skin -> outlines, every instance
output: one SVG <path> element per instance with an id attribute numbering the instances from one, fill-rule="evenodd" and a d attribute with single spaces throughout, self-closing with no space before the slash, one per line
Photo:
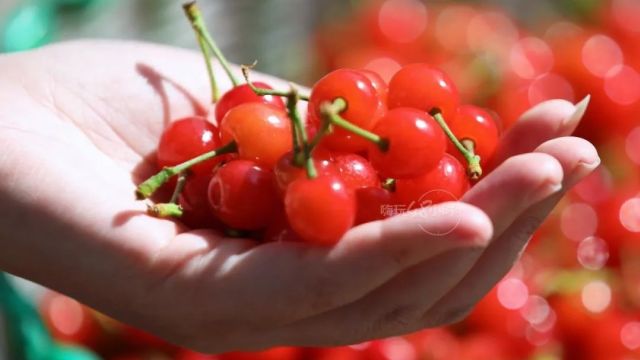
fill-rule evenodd
<path id="1" fill-rule="evenodd" d="M 206 113 L 209 94 L 204 65 L 200 55 L 189 51 L 141 43 L 86 41 L 60 44 L 30 52 L 0 56 L 0 268 L 68 294 L 109 315 L 138 326 L 178 344 L 204 352 L 260 349 L 276 345 L 338 345 L 405 333 L 461 320 L 515 262 L 531 235 L 566 191 L 600 164 L 592 144 L 570 136 L 580 120 L 582 109 L 558 99 L 534 107 L 505 136 L 492 171 L 460 200 L 435 206 L 428 214 L 409 213 L 352 228 L 334 248 L 321 248 L 292 243 L 258 244 L 244 239 L 228 239 L 210 230 L 188 231 L 177 223 L 146 216 L 144 202 L 134 201 L 134 185 L 153 172 L 153 152 L 165 123 L 187 115 Z M 286 88 L 286 83 L 256 73 L 255 80 L 263 80 L 278 88 Z"/>

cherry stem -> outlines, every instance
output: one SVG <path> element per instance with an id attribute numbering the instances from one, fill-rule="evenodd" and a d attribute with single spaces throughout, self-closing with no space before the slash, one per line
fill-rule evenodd
<path id="1" fill-rule="evenodd" d="M 211 89 L 211 102 L 215 103 L 219 100 L 220 96 L 220 91 L 217 84 L 211 60 L 211 55 L 207 46 L 204 40 L 196 32 L 197 41 L 202 53 L 204 58 L 210 85 Z"/>
<path id="2" fill-rule="evenodd" d="M 200 10 L 195 1 L 191 1 L 183 5 L 183 8 L 193 28 L 209 47 L 222 66 L 228 76 L 234 87 L 241 83 L 231 70 L 231 66 L 216 43 L 211 36 L 208 31 L 204 21 Z"/>
<path id="3" fill-rule="evenodd" d="M 217 156 L 238 151 L 237 150 L 237 144 L 233 141 L 225 145 L 216 149 L 200 155 L 182 163 L 171 167 L 166 167 L 156 174 L 152 176 L 139 185 L 136 190 L 136 195 L 137 199 L 141 200 L 149 197 L 172 177 L 184 172 L 193 166 Z"/>
<path id="4" fill-rule="evenodd" d="M 289 116 L 292 121 L 294 148 L 293 164 L 298 166 L 305 167 L 308 177 L 312 179 L 317 177 L 317 172 L 311 154 L 313 148 L 309 145 L 305 126 L 298 110 L 297 104 L 299 100 L 299 95 L 297 89 L 292 85 L 288 95 L 287 96 L 287 108 Z"/>
<path id="5" fill-rule="evenodd" d="M 327 102 L 321 105 L 321 112 L 326 122 L 342 128 L 376 144 L 383 152 L 387 151 L 389 147 L 389 143 L 388 140 L 383 138 L 376 134 L 351 123 L 340 116 L 340 113 L 347 109 L 347 102 L 342 98 L 337 98 L 331 103 Z"/>
<path id="6" fill-rule="evenodd" d="M 309 95 L 300 94 L 298 90 L 294 88 L 293 84 L 290 84 L 292 90 L 286 91 L 270 89 L 256 87 L 253 83 L 249 78 L 249 74 L 251 69 L 258 63 L 256 61 L 251 65 L 241 65 L 241 70 L 247 84 L 257 95 L 262 96 L 266 96 L 270 95 L 273 96 L 277 96 L 289 98 L 295 90 L 295 92 L 298 100 L 309 101 Z"/>
<path id="7" fill-rule="evenodd" d="M 396 188 L 396 180 L 392 178 L 387 178 L 382 184 L 381 186 L 388 191 L 393 192 L 395 192 Z"/>
<path id="8" fill-rule="evenodd" d="M 468 139 L 463 140 L 464 144 L 458 140 L 449 127 L 439 109 L 433 109 L 430 113 L 443 130 L 447 136 L 463 156 L 467 162 L 468 165 L 467 170 L 468 176 L 472 179 L 477 180 L 482 174 L 482 169 L 480 165 L 480 157 L 474 153 L 474 143 Z M 468 149 L 465 145 L 469 146 Z"/>
<path id="9" fill-rule="evenodd" d="M 161 218 L 176 217 L 180 217 L 183 215 L 183 211 L 182 207 L 178 204 L 174 203 L 158 203 L 160 204 L 149 205 L 147 209 L 147 213 L 152 216 Z"/>
<path id="10" fill-rule="evenodd" d="M 177 183 L 169 202 L 174 204 L 178 204 L 179 197 L 183 190 L 186 183 L 187 177 L 187 172 L 183 172 L 178 175 Z"/>
<path id="11" fill-rule="evenodd" d="M 220 93 L 215 77 L 211 60 L 211 54 L 207 44 L 204 38 L 200 34 L 197 30 L 194 22 L 190 21 L 195 34 L 200 49 L 204 59 L 211 88 L 211 99 L 212 103 L 216 103 L 220 97 Z M 186 4 L 184 8 L 186 14 L 190 18 L 188 9 Z"/>

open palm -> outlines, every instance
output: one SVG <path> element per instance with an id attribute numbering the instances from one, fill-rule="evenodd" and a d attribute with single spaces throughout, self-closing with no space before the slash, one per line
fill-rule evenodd
<path id="1" fill-rule="evenodd" d="M 198 54 L 189 51 L 138 43 L 108 42 L 77 42 L 57 45 L 32 52 L 0 57 L 0 268 L 62 291 L 116 318 L 127 321 L 180 344 L 207 352 L 262 348 L 275 345 L 336 345 L 398 334 L 459 320 L 509 269 L 532 234 L 565 191 L 596 167 L 600 161 L 593 147 L 584 140 L 568 137 L 579 121 L 583 109 L 563 101 L 550 101 L 531 110 L 505 135 L 494 171 L 467 193 L 462 201 L 436 205 L 425 217 L 409 213 L 354 228 L 333 248 L 321 248 L 289 243 L 258 244 L 249 240 L 224 238 L 210 230 L 188 231 L 172 221 L 147 217 L 144 203 L 134 201 L 134 185 L 153 171 L 153 151 L 164 126 L 172 119 L 207 112 L 208 89 L 204 65 Z M 276 88 L 285 82 L 267 78 Z"/>

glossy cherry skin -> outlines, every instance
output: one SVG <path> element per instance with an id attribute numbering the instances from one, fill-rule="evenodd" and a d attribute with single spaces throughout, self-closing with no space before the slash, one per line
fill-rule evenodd
<path id="1" fill-rule="evenodd" d="M 292 149 L 292 136 L 291 123 L 286 111 L 269 105 L 257 103 L 245 103 L 230 110 L 223 119 L 221 125 L 221 132 L 222 142 L 226 144 L 232 140 L 237 142 L 239 158 L 241 159 L 254 161 L 269 168 L 273 167 L 281 156 Z"/>
<path id="2" fill-rule="evenodd" d="M 242 104 L 249 103 L 259 103 L 271 105 L 284 111 L 286 107 L 281 97 L 269 95 L 263 96 L 257 95 L 246 83 L 235 87 L 226 92 L 218 101 L 215 108 L 215 117 L 219 124 L 220 123 L 229 110 Z M 259 88 L 272 89 L 272 87 L 265 83 L 261 82 L 253 82 L 253 85 Z"/>
<path id="3" fill-rule="evenodd" d="M 455 115 L 455 112 L 460 102 L 458 90 L 452 80 L 443 72 L 425 63 L 409 64 L 404 67 L 395 74 L 389 82 L 388 103 L 389 110 L 400 107 L 409 107 L 414 108 L 428 112 L 435 108 L 440 109 L 445 119 Z"/>
<path id="4" fill-rule="evenodd" d="M 190 176 L 187 181 L 179 198 L 179 203 L 183 210 L 183 214 L 179 220 L 191 228 L 216 228 L 221 225 L 212 214 L 212 210 L 208 200 L 208 190 L 210 181 L 213 176 L 213 172 L 208 174 Z"/>
<path id="5" fill-rule="evenodd" d="M 437 166 L 430 171 L 424 174 L 414 178 L 402 179 L 398 179 L 395 185 L 396 187 L 394 195 L 395 200 L 412 208 L 418 208 L 448 201 L 458 201 L 469 188 L 470 186 L 465 167 L 454 157 L 448 154 L 444 154 Z"/>
<path id="6" fill-rule="evenodd" d="M 383 103 L 386 108 L 387 102 L 388 90 L 388 86 L 382 77 L 377 73 L 371 70 L 365 69 L 361 69 L 357 71 L 364 75 L 370 80 L 372 85 L 376 91 L 380 100 L 381 99 Z"/>
<path id="7" fill-rule="evenodd" d="M 177 165 L 204 153 L 211 151 L 221 146 L 218 128 L 204 118 L 200 117 L 189 117 L 174 121 L 163 131 L 158 148 L 157 155 L 157 164 L 160 168 Z M 221 158 L 214 158 L 191 167 L 191 171 L 195 173 L 202 174 L 211 172 L 214 166 L 221 161 Z"/>
<path id="8" fill-rule="evenodd" d="M 409 178 L 421 175 L 429 171 L 436 166 L 444 154 L 447 146 L 447 140 L 444 133 L 435 120 L 426 112 L 410 108 L 397 108 L 391 110 L 381 118 L 372 131 L 388 141 L 389 146 L 387 151 L 383 151 L 373 144 L 370 145 L 369 158 L 382 177 L 397 178 Z"/>
<path id="9" fill-rule="evenodd" d="M 341 179 L 347 186 L 353 190 L 364 187 L 374 187 L 380 185 L 380 181 L 376 171 L 368 160 L 359 155 L 347 153 L 334 156 L 333 162 L 338 170 Z"/>
<path id="10" fill-rule="evenodd" d="M 277 186 L 283 196 L 287 188 L 293 181 L 307 177 L 307 172 L 305 167 L 296 166 L 293 162 L 293 151 L 290 151 L 281 157 L 274 168 L 274 173 Z M 319 176 L 326 175 L 336 175 L 340 173 L 330 159 L 330 154 L 326 151 L 320 151 L 314 151 L 312 155 L 314 162 L 315 168 Z"/>
<path id="11" fill-rule="evenodd" d="M 338 242 L 342 237 L 354 224 L 356 212 L 356 203 L 354 193 L 336 176 L 323 176 L 313 179 L 306 178 L 297 180 L 290 184 L 285 195 L 285 209 L 290 224 L 293 229 L 304 241 L 312 244 L 329 246 Z"/>
<path id="12" fill-rule="evenodd" d="M 324 148 L 339 152 L 364 152 L 368 147 L 368 142 L 361 137 L 352 133 L 339 128 L 334 128 L 331 134 L 322 138 L 320 145 Z M 320 121 L 313 112 L 307 114 L 308 117 L 307 126 L 309 133 L 315 135 L 321 126 Z"/>
<path id="13" fill-rule="evenodd" d="M 391 192 L 381 187 L 362 187 L 355 191 L 357 202 L 356 224 L 360 224 L 383 219 L 387 217 L 388 212 L 385 211 L 385 206 L 393 206 L 394 200 Z"/>
<path id="14" fill-rule="evenodd" d="M 347 109 L 340 114 L 344 119 L 358 126 L 368 130 L 374 126 L 377 120 L 385 111 L 386 107 L 383 100 L 379 97 L 379 93 L 367 76 L 360 71 L 348 69 L 340 69 L 329 73 L 319 80 L 312 88 L 309 104 L 309 121 L 320 124 L 322 120 L 320 108 L 324 102 L 332 102 L 338 98 L 344 99 L 347 103 Z M 326 137 L 325 142 L 330 149 L 345 151 L 364 150 L 365 146 L 361 139 L 354 139 L 352 134 L 341 128 L 336 128 Z M 349 144 L 355 142 L 357 145 Z"/>
<path id="15" fill-rule="evenodd" d="M 321 105 L 326 102 L 332 102 L 338 98 L 343 98 L 347 103 L 347 109 L 342 112 L 341 116 L 348 121 L 366 129 L 370 129 L 375 124 L 376 116 L 382 105 L 382 100 L 378 96 L 378 92 L 367 76 L 359 71 L 348 69 L 339 69 L 329 73 L 322 78 L 313 86 L 310 97 L 309 108 L 315 115 L 318 120 L 321 114 L 320 109 Z"/>
<path id="16" fill-rule="evenodd" d="M 258 230 L 266 228 L 281 205 L 281 202 L 275 187 L 272 171 L 251 161 L 245 160 L 233 160 L 218 168 L 209 184 L 208 197 L 214 215 L 231 228 L 241 230 Z"/>
<path id="17" fill-rule="evenodd" d="M 471 105 L 464 105 L 459 107 L 454 117 L 446 121 L 454 135 L 460 140 L 467 139 L 473 141 L 475 154 L 480 156 L 481 160 L 481 165 L 484 166 L 490 161 L 494 154 L 499 141 L 499 131 L 496 123 L 493 117 L 485 110 L 479 107 Z M 465 162 L 464 158 L 450 140 L 448 143 L 448 152 L 452 154 L 462 162 Z"/>
<path id="18" fill-rule="evenodd" d="M 263 234 L 262 240 L 265 242 L 302 242 L 302 240 L 298 234 L 294 231 L 290 225 L 285 212 L 281 211 L 278 215 L 275 216 L 273 221 L 269 225 Z"/>

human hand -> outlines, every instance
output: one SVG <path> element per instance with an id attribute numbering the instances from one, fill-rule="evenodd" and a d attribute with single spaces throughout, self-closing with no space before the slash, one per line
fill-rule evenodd
<path id="1" fill-rule="evenodd" d="M 446 324 L 460 319 L 509 269 L 533 232 L 565 192 L 599 164 L 595 149 L 585 141 L 567 136 L 575 129 L 583 111 L 564 101 L 551 101 L 534 108 L 504 136 L 495 169 L 466 194 L 462 201 L 435 205 L 425 217 L 409 213 L 354 228 L 333 248 L 312 247 L 295 243 L 258 244 L 251 240 L 226 238 L 212 230 L 189 231 L 174 222 L 146 216 L 144 203 L 134 201 L 135 184 L 154 171 L 153 151 L 164 126 L 169 120 L 206 111 L 207 79 L 201 56 L 188 51 L 137 43 L 103 42 L 74 42 L 0 58 L 0 143 L 4 144 L 0 162 L 0 268 L 64 292 L 113 317 L 131 323 L 184 346 L 207 352 L 256 349 L 278 345 L 340 345 Z M 266 78 L 275 87 L 285 86 L 284 82 Z"/>

